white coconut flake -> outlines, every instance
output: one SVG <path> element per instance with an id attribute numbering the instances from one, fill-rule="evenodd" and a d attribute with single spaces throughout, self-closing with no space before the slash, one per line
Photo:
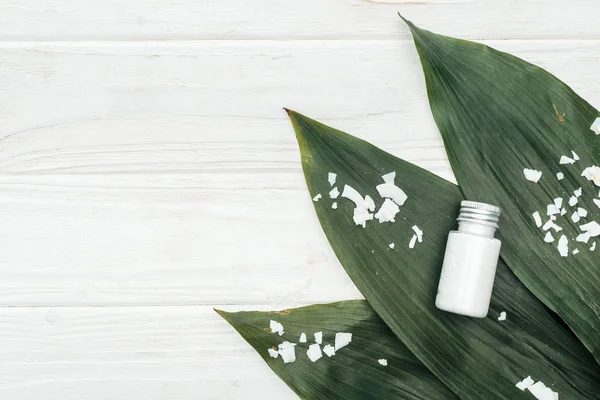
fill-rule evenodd
<path id="1" fill-rule="evenodd" d="M 579 222 L 580 218 L 581 219 L 580 215 L 576 212 L 574 212 L 571 216 L 571 220 L 575 223 Z"/>
<path id="2" fill-rule="evenodd" d="M 278 345 L 279 350 L 278 353 L 281 356 L 285 364 L 293 362 L 296 360 L 295 349 L 296 344 L 286 341 Z"/>
<path id="3" fill-rule="evenodd" d="M 531 386 L 536 382 L 529 376 L 524 379 L 516 384 L 516 387 L 523 391 L 524 391 L 529 387 Z"/>
<path id="4" fill-rule="evenodd" d="M 596 242 L 595 242 L 590 246 L 590 250 L 592 251 L 595 251 L 596 246 Z"/>
<path id="5" fill-rule="evenodd" d="M 417 236 L 418 241 L 419 243 L 423 242 L 423 232 L 417 225 L 413 225 L 412 228 L 412 229 L 415 233 Z"/>
<path id="6" fill-rule="evenodd" d="M 331 207 L 332 209 L 336 209 L 338 208 L 338 204 L 337 202 L 333 202 Z"/>
<path id="7" fill-rule="evenodd" d="M 580 234 L 576 237 L 576 241 L 584 243 L 588 243 L 588 242 L 590 238 L 590 234 L 586 232 Z"/>
<path id="8" fill-rule="evenodd" d="M 278 333 L 281 337 L 284 333 L 284 329 L 283 325 L 274 320 L 270 320 L 270 327 L 271 333 Z"/>
<path id="9" fill-rule="evenodd" d="M 558 197 L 553 200 L 555 206 L 560 209 L 562 206 L 563 202 L 563 198 L 562 197 Z"/>
<path id="10" fill-rule="evenodd" d="M 332 186 L 335 184 L 337 178 L 337 174 L 335 173 L 329 172 L 328 175 L 328 181 L 331 187 Z"/>
<path id="11" fill-rule="evenodd" d="M 551 215 L 550 218 L 552 221 L 556 221 L 557 218 L 556 215 Z"/>
<path id="12" fill-rule="evenodd" d="M 586 224 L 582 225 L 579 226 L 580 229 L 590 235 L 590 237 L 596 237 L 600 235 L 600 225 L 595 221 L 593 221 Z"/>
<path id="13" fill-rule="evenodd" d="M 348 185 L 345 185 L 343 190 L 341 196 L 350 200 L 355 204 L 355 207 L 353 216 L 353 220 L 356 225 L 361 225 L 364 229 L 366 226 L 366 222 L 373 219 L 373 214 L 368 211 L 372 208 L 374 209 L 374 202 L 368 195 L 363 198 L 357 190 Z"/>
<path id="14" fill-rule="evenodd" d="M 279 352 L 278 351 L 271 348 L 269 348 L 268 351 L 269 355 L 273 358 L 278 358 L 279 354 Z"/>
<path id="15" fill-rule="evenodd" d="M 391 243 L 388 245 L 390 249 L 394 249 L 395 247 L 395 243 Z"/>
<path id="16" fill-rule="evenodd" d="M 542 226 L 542 222 L 541 217 L 538 211 L 537 211 L 532 214 L 535 223 L 538 228 Z"/>
<path id="17" fill-rule="evenodd" d="M 575 197 L 579 198 L 582 194 L 582 189 L 581 187 L 573 191 Z"/>
<path id="18" fill-rule="evenodd" d="M 523 171 L 525 178 L 529 181 L 536 183 L 539 181 L 542 175 L 542 172 L 534 169 L 530 169 L 524 168 Z"/>
<path id="19" fill-rule="evenodd" d="M 320 331 L 315 333 L 314 334 L 315 342 L 318 344 L 322 344 L 323 337 L 323 333 Z"/>
<path id="20" fill-rule="evenodd" d="M 587 216 L 588 212 L 587 210 L 581 207 L 578 207 L 577 212 L 578 213 L 580 217 L 585 218 Z"/>
<path id="21" fill-rule="evenodd" d="M 562 155 L 559 161 L 559 164 L 571 164 L 575 163 L 575 160 L 569 157 Z"/>
<path id="22" fill-rule="evenodd" d="M 588 180 L 593 181 L 596 186 L 600 186 L 600 167 L 593 165 L 591 166 L 586 168 L 582 171 L 581 176 L 585 177 Z"/>
<path id="23" fill-rule="evenodd" d="M 333 199 L 336 199 L 340 194 L 340 193 L 337 187 L 334 187 L 329 193 L 329 197 Z"/>
<path id="24" fill-rule="evenodd" d="M 593 199 L 594 204 L 598 207 L 600 208 L 600 199 Z"/>
<path id="25" fill-rule="evenodd" d="M 321 358 L 322 358 L 322 352 L 319 344 L 310 344 L 308 351 L 307 349 L 307 355 L 310 360 L 310 361 L 315 362 Z"/>
<path id="26" fill-rule="evenodd" d="M 572 252 L 573 255 L 575 255 L 579 253 L 580 252 L 579 249 L 574 249 Z"/>
<path id="27" fill-rule="evenodd" d="M 599 117 L 595 119 L 590 128 L 596 135 L 600 135 L 600 117 Z"/>
<path id="28" fill-rule="evenodd" d="M 333 357 L 331 356 L 335 355 L 335 350 L 333 346 L 329 344 L 328 344 L 323 347 L 323 352 L 329 357 Z"/>
<path id="29" fill-rule="evenodd" d="M 560 214 L 560 209 L 554 204 L 550 204 L 548 205 L 547 206 L 547 215 L 551 215 Z"/>
<path id="30" fill-rule="evenodd" d="M 558 172 L 556 175 L 558 181 L 559 179 L 559 181 L 564 179 L 564 174 L 561 172 Z"/>
<path id="31" fill-rule="evenodd" d="M 376 188 L 380 196 L 384 198 L 388 198 L 392 200 L 401 207 L 404 204 L 408 197 L 403 190 L 392 183 L 387 183 L 376 186 Z"/>
<path id="32" fill-rule="evenodd" d="M 568 205 L 569 204 L 570 206 L 574 206 L 576 205 L 578 201 L 577 197 L 573 196 L 572 195 L 569 199 Z"/>
<path id="33" fill-rule="evenodd" d="M 386 184 L 387 183 L 394 184 L 396 175 L 396 172 L 391 172 L 382 176 L 382 178 Z"/>
<path id="34" fill-rule="evenodd" d="M 539 381 L 534 384 L 528 387 L 527 390 L 531 392 L 531 394 L 539 400 L 558 400 L 558 394 L 551 389 L 547 387 L 540 381 Z"/>
<path id="35" fill-rule="evenodd" d="M 388 222 L 395 222 L 395 217 L 397 213 L 399 213 L 400 209 L 396 203 L 391 200 L 386 198 L 380 208 L 375 214 L 375 218 L 381 223 Z"/>
<path id="36" fill-rule="evenodd" d="M 572 149 L 572 158 L 576 161 L 580 160 L 580 158 Z"/>
<path id="37" fill-rule="evenodd" d="M 547 232 L 544 238 L 544 242 L 549 243 L 554 242 L 555 239 L 554 238 L 551 233 L 552 232 Z"/>
<path id="38" fill-rule="evenodd" d="M 305 333 L 303 331 L 300 336 L 299 341 L 301 343 L 306 343 L 307 341 L 307 337 Z"/>
<path id="39" fill-rule="evenodd" d="M 322 197 L 322 196 L 320 193 L 318 194 L 314 197 L 313 198 L 312 200 L 315 202 L 318 202 Z"/>
<path id="40" fill-rule="evenodd" d="M 553 227 L 554 223 L 552 220 L 553 219 L 549 219 L 542 227 L 543 230 L 546 231 Z"/>
<path id="41" fill-rule="evenodd" d="M 415 235 L 417 234 L 413 235 L 409 243 L 409 248 L 412 249 L 415 247 L 415 244 L 417 240 L 417 235 Z"/>
<path id="42" fill-rule="evenodd" d="M 335 351 L 337 351 L 342 348 L 348 345 L 352 340 L 352 333 L 341 332 L 337 332 L 335 336 Z"/>
<path id="43" fill-rule="evenodd" d="M 383 366 L 388 366 L 388 362 L 387 359 L 378 359 L 378 363 Z"/>
<path id="44" fill-rule="evenodd" d="M 561 217 L 562 216 L 566 214 L 567 214 L 567 210 L 563 207 L 560 212 Z"/>
<path id="45" fill-rule="evenodd" d="M 559 239 L 557 248 L 559 252 L 559 254 L 563 257 L 567 257 L 569 252 L 568 249 L 568 238 L 564 235 L 562 235 Z"/>
<path id="46" fill-rule="evenodd" d="M 563 230 L 563 228 L 554 223 L 552 225 L 552 229 L 557 232 L 559 232 Z"/>
<path id="47" fill-rule="evenodd" d="M 499 321 L 505 321 L 507 315 L 505 311 L 502 311 L 497 319 Z"/>

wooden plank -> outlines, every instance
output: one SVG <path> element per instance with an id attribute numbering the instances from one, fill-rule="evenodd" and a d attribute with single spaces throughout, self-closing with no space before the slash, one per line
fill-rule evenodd
<path id="1" fill-rule="evenodd" d="M 275 398 L 285 400 L 298 398 L 266 365 L 255 351 L 223 320 L 209 307 L 25 308 L 0 308 L 0 351 L 2 355 L 0 366 L 0 397 L 6 399 L 32 400 L 42 398 L 68 400 L 142 399 L 146 400 L 199 399 L 215 400 L 228 399 L 253 399 Z"/>
<path id="2" fill-rule="evenodd" d="M 574 0 L 560 5 L 553 0 L 518 0 L 504 1 L 470 0 L 255 0 L 200 1 L 194 0 L 161 1 L 147 0 L 114 3 L 91 0 L 57 0 L 50 2 L 43 0 L 4 0 L 0 5 L 0 40 L 116 40 L 281 39 L 285 40 L 315 38 L 341 39 L 408 38 L 408 32 L 396 15 L 398 11 L 424 26 L 446 34 L 475 39 L 567 38 L 571 39 L 600 38 L 597 26 L 600 3 L 593 0 Z"/>
<path id="3" fill-rule="evenodd" d="M 361 297 L 336 261 L 317 223 L 304 184 L 292 131 L 281 106 L 291 107 L 366 139 L 448 178 L 452 177 L 427 104 L 422 74 L 414 48 L 410 42 L 380 41 L 310 41 L 278 42 L 250 41 L 210 43 L 36 44 L 5 43 L 0 48 L 0 225 L 0 305 L 93 305 L 276 304 L 285 305 Z M 553 71 L 596 104 L 600 104 L 598 41 L 501 41 L 490 43 L 527 58 Z"/>

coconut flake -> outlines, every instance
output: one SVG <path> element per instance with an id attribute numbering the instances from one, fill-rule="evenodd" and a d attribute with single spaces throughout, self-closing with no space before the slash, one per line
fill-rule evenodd
<path id="1" fill-rule="evenodd" d="M 401 207 L 404 204 L 408 197 L 404 191 L 393 183 L 386 183 L 376 186 L 376 188 L 380 196 L 384 198 L 388 198 L 392 200 Z"/>
<path id="2" fill-rule="evenodd" d="M 560 213 L 560 209 L 554 204 L 550 204 L 548 205 L 547 206 L 547 215 L 561 214 Z"/>
<path id="3" fill-rule="evenodd" d="M 396 172 L 391 172 L 382 176 L 382 178 L 386 184 L 387 183 L 394 184 L 396 175 Z"/>
<path id="4" fill-rule="evenodd" d="M 505 321 L 507 315 L 505 311 L 502 311 L 497 319 L 499 321 Z"/>
<path id="5" fill-rule="evenodd" d="M 578 198 L 574 196 L 572 196 L 569 198 L 569 202 L 568 202 L 570 206 L 575 206 L 577 204 L 578 200 Z"/>
<path id="6" fill-rule="evenodd" d="M 557 232 L 559 232 L 563 230 L 563 228 L 554 223 L 552 225 L 552 229 Z"/>
<path id="7" fill-rule="evenodd" d="M 568 238 L 564 235 L 562 235 L 559 239 L 557 248 L 559 252 L 562 257 L 567 257 L 568 255 Z"/>
<path id="8" fill-rule="evenodd" d="M 335 336 L 335 351 L 337 351 L 342 348 L 348 345 L 352 340 L 352 333 L 341 332 L 337 332 Z"/>
<path id="9" fill-rule="evenodd" d="M 419 243 L 423 242 L 423 232 L 417 225 L 413 225 L 412 228 L 412 229 L 415 233 L 417 236 L 418 241 Z"/>
<path id="10" fill-rule="evenodd" d="M 335 173 L 329 172 L 328 175 L 328 181 L 331 187 L 332 186 L 335 184 L 337 178 L 337 174 Z"/>
<path id="11" fill-rule="evenodd" d="M 544 238 L 544 242 L 549 243 L 554 242 L 555 239 L 554 238 L 551 233 L 552 232 L 547 232 Z"/>
<path id="12" fill-rule="evenodd" d="M 595 119 L 590 128 L 596 135 L 600 135 L 600 117 L 599 117 Z"/>
<path id="13" fill-rule="evenodd" d="M 379 220 L 380 223 L 389 222 L 395 222 L 395 215 L 401 210 L 395 202 L 391 200 L 386 198 L 380 208 L 375 214 L 375 218 Z"/>
<path id="14" fill-rule="evenodd" d="M 306 343 L 307 341 L 307 337 L 305 333 L 303 331 L 300 336 L 299 341 L 301 343 Z"/>
<path id="15" fill-rule="evenodd" d="M 523 391 L 524 391 L 529 387 L 531 386 L 536 382 L 529 376 L 524 379 L 516 384 L 516 387 Z"/>
<path id="16" fill-rule="evenodd" d="M 378 359 L 378 363 L 383 366 L 387 366 L 388 364 L 388 363 L 387 359 Z"/>
<path id="17" fill-rule="evenodd" d="M 595 250 L 596 246 L 596 242 L 595 242 L 590 246 L 590 250 L 593 251 Z"/>
<path id="18" fill-rule="evenodd" d="M 600 199 L 593 199 L 594 204 L 598 207 L 600 208 Z"/>
<path id="19" fill-rule="evenodd" d="M 269 355 L 273 358 L 278 358 L 279 354 L 280 353 L 276 350 L 272 348 L 269 348 L 268 351 Z"/>
<path id="20" fill-rule="evenodd" d="M 588 243 L 588 242 L 590 238 L 590 234 L 586 232 L 580 234 L 576 237 L 576 241 L 584 243 Z"/>
<path id="21" fill-rule="evenodd" d="M 329 344 L 327 344 L 327 345 L 323 347 L 323 352 L 329 357 L 333 357 L 331 356 L 335 355 L 335 350 L 333 346 Z"/>
<path id="22" fill-rule="evenodd" d="M 560 180 L 564 179 L 564 174 L 562 172 L 559 172 L 556 174 L 557 180 L 561 181 Z"/>
<path id="23" fill-rule="evenodd" d="M 315 342 L 318 344 L 322 344 L 323 334 L 320 330 L 319 332 L 314 333 Z"/>
<path id="24" fill-rule="evenodd" d="M 579 198 L 582 194 L 582 189 L 581 187 L 573 191 L 575 197 Z"/>
<path id="25" fill-rule="evenodd" d="M 562 155 L 559 161 L 559 164 L 572 164 L 576 161 L 575 160 L 569 157 Z"/>
<path id="26" fill-rule="evenodd" d="M 322 358 L 322 353 L 319 344 L 310 344 L 308 351 L 307 349 L 307 355 L 310 360 L 310 361 L 315 362 L 321 358 Z"/>
<path id="27" fill-rule="evenodd" d="M 551 215 L 550 218 L 551 219 L 549 220 L 556 221 L 557 218 L 556 215 Z"/>
<path id="28" fill-rule="evenodd" d="M 588 180 L 593 181 L 596 186 L 600 186 L 600 167 L 594 165 L 584 169 L 580 175 L 584 177 Z"/>
<path id="29" fill-rule="evenodd" d="M 579 222 L 580 218 L 581 219 L 580 215 L 576 212 L 572 212 L 574 213 L 571 216 L 571 220 L 575 223 Z"/>
<path id="30" fill-rule="evenodd" d="M 558 400 L 558 394 L 551 389 L 547 387 L 540 381 L 539 381 L 532 385 L 527 388 L 536 399 L 541 400 Z"/>
<path id="31" fill-rule="evenodd" d="M 296 360 L 295 349 L 296 344 L 286 341 L 278 345 L 279 350 L 278 352 L 281 356 L 285 364 L 286 363 L 290 363 L 295 361 Z"/>
<path id="32" fill-rule="evenodd" d="M 334 187 L 329 193 L 329 197 L 333 199 L 336 199 L 340 194 L 340 193 L 337 187 Z"/>
<path id="33" fill-rule="evenodd" d="M 270 327 L 271 333 L 278 333 L 281 337 L 284 333 L 284 329 L 283 325 L 274 320 L 270 320 Z"/>
<path id="34" fill-rule="evenodd" d="M 417 240 L 417 235 L 415 235 L 417 234 L 413 235 L 409 243 L 409 248 L 412 249 L 415 247 L 415 244 Z"/>
<path id="35" fill-rule="evenodd" d="M 552 220 L 553 219 L 549 219 L 542 227 L 543 230 L 546 231 L 553 227 L 554 223 Z"/>
<path id="36" fill-rule="evenodd" d="M 587 216 L 588 212 L 587 210 L 581 207 L 578 207 L 577 212 L 578 213 L 580 217 L 585 218 Z"/>
<path id="37" fill-rule="evenodd" d="M 535 223 L 538 228 L 542 226 L 542 222 L 541 217 L 538 211 L 537 211 L 532 214 Z"/>
<path id="38" fill-rule="evenodd" d="M 337 202 L 333 202 L 331 207 L 332 209 L 336 209 L 338 208 L 338 204 Z"/>
<path id="39" fill-rule="evenodd" d="M 573 255 L 575 255 L 579 253 L 580 252 L 579 249 L 574 249 L 572 252 Z"/>
<path id="40" fill-rule="evenodd" d="M 523 171 L 525 178 L 530 181 L 536 183 L 539 181 L 542 175 L 542 172 L 534 169 L 530 169 L 524 168 Z"/>
<path id="41" fill-rule="evenodd" d="M 580 158 L 572 149 L 572 158 L 576 161 L 580 160 Z"/>
<path id="42" fill-rule="evenodd" d="M 563 198 L 562 197 L 558 197 L 553 200 L 555 206 L 560 209 L 562 206 L 563 202 Z"/>
<path id="43" fill-rule="evenodd" d="M 318 194 L 314 197 L 313 198 L 312 200 L 315 202 L 318 202 L 322 197 L 322 196 L 320 193 Z"/>
<path id="44" fill-rule="evenodd" d="M 355 206 L 353 220 L 356 225 L 361 225 L 364 229 L 366 226 L 366 222 L 373 219 L 373 214 L 368 211 L 374 208 L 374 202 L 368 195 L 363 198 L 357 190 L 348 185 L 345 185 L 341 196 L 350 200 L 354 202 Z"/>
<path id="45" fill-rule="evenodd" d="M 593 221 L 583 225 L 578 226 L 583 231 L 587 233 L 589 233 L 590 237 L 595 237 L 600 235 L 600 225 L 595 221 Z"/>
<path id="46" fill-rule="evenodd" d="M 567 210 L 563 207 L 560 212 L 561 217 L 562 216 L 566 214 L 567 214 Z"/>
<path id="47" fill-rule="evenodd" d="M 395 243 L 391 243 L 388 245 L 390 249 L 394 249 L 395 245 Z"/>

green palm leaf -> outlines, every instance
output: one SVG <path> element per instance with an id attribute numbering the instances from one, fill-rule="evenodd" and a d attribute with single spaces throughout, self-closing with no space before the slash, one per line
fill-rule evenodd
<path id="1" fill-rule="evenodd" d="M 248 312 L 228 313 L 217 310 L 261 356 L 273 371 L 295 392 L 302 398 L 311 400 L 354 399 L 454 400 L 458 398 L 415 357 L 389 329 L 366 302 L 357 300 L 285 310 L 281 312 Z M 310 361 L 306 353 L 308 346 L 314 343 L 313 334 L 319 331 L 323 332 L 323 344 L 333 344 L 336 332 L 352 333 L 352 341 L 348 346 L 338 350 L 331 359 L 325 355 L 314 363 Z M 295 343 L 296 362 L 284 363 L 281 357 L 273 358 L 268 353 L 269 348 L 277 349 L 279 344 L 285 341 Z M 285 334 L 281 336 L 269 332 L 270 320 L 283 324 Z M 307 335 L 308 343 L 299 343 L 301 332 Z M 378 360 L 387 360 L 387 366 L 381 365 Z"/>
<path id="2" fill-rule="evenodd" d="M 288 111 L 300 146 L 303 169 L 311 197 L 319 200 L 314 203 L 317 215 L 333 249 L 347 272 L 377 313 L 410 350 L 436 375 L 463 399 L 532 399 L 531 394 L 516 389 L 515 384 L 529 375 L 551 387 L 563 398 L 586 399 L 598 398 L 600 391 L 600 368 L 589 353 L 572 335 L 556 322 L 542 304 L 523 286 L 503 263 L 499 264 L 495 290 L 488 319 L 477 319 L 459 316 L 437 310 L 434 304 L 443 253 L 448 232 L 455 227 L 455 221 L 462 196 L 458 187 L 424 170 L 397 158 L 363 141 L 294 112 Z M 394 222 L 367 221 L 365 229 L 353 221 L 354 203 L 346 198 L 331 199 L 328 193 L 332 189 L 327 177 L 330 172 L 338 174 L 335 185 L 340 191 L 348 184 L 364 196 L 369 195 L 379 207 L 383 201 L 375 187 L 383 182 L 382 175 L 397 172 L 395 183 L 409 196 Z M 409 249 L 414 224 L 424 231 L 423 242 Z M 500 322 L 496 319 L 503 310 L 509 315 L 506 321 Z"/>
<path id="3" fill-rule="evenodd" d="M 592 200 L 598 197 L 599 187 L 581 175 L 584 168 L 600 162 L 600 139 L 589 129 L 599 112 L 562 82 L 544 70 L 513 56 L 479 44 L 438 35 L 418 28 L 408 21 L 424 70 L 429 98 L 434 117 L 442 135 L 451 164 L 462 192 L 468 198 L 499 204 L 503 209 L 501 236 L 503 243 L 502 257 L 523 283 L 542 301 L 563 318 L 596 358 L 600 361 L 600 264 L 597 254 L 590 250 L 594 237 L 587 244 L 575 240 L 583 232 L 578 226 L 599 219 L 600 209 Z M 556 223 L 564 230 L 557 232 L 550 228 L 554 243 L 543 242 L 546 232 L 535 223 L 532 214 L 538 210 L 545 222 L 547 207 L 556 198 L 563 198 L 567 215 L 558 215 Z M 524 175 L 524 168 L 542 171 L 542 177 L 538 183 L 529 182 Z M 584 192 L 574 207 L 566 203 L 580 186 Z M 560 254 L 557 244 L 563 234 L 568 242 L 568 253 Z M 580 207 L 587 211 L 587 216 L 580 219 L 572 213 Z M 570 157 L 574 164 L 559 164 L 562 155 Z M 563 181 L 556 178 L 558 171 L 564 174 Z"/>

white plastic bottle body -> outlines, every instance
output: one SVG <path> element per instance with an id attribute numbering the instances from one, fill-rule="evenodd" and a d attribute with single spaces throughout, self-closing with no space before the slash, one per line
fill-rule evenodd
<path id="1" fill-rule="evenodd" d="M 449 235 L 436 298 L 436 307 L 442 310 L 463 315 L 480 318 L 487 317 L 501 245 L 501 241 L 493 237 L 488 237 L 477 235 L 462 231 L 451 231 Z"/>

